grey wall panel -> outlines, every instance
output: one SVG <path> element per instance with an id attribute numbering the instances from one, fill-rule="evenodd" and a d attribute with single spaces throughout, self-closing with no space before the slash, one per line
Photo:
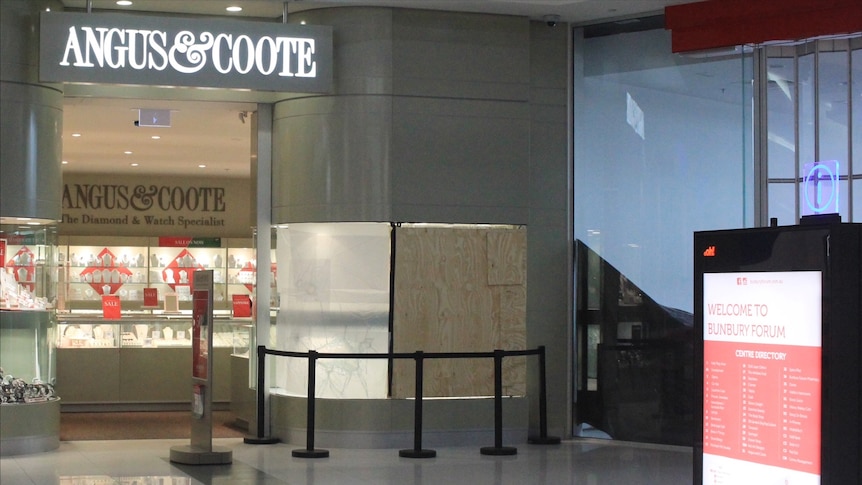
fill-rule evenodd
<path id="1" fill-rule="evenodd" d="M 390 193 L 389 189 L 391 106 L 390 98 L 383 96 L 343 96 L 335 97 L 297 99 L 276 104 L 273 128 L 273 220 L 277 223 L 295 222 L 370 221 L 385 221 L 390 219 Z"/>
<path id="2" fill-rule="evenodd" d="M 392 10 L 387 8 L 351 8 L 329 8 L 292 13 L 289 19 L 290 23 L 304 21 L 310 24 L 328 25 L 333 27 L 334 60 L 334 81 L 333 94 L 387 94 L 391 92 L 392 54 Z"/>
<path id="3" fill-rule="evenodd" d="M 63 5 L 56 1 L 34 0 L 4 0 L 0 5 L 0 97 L 0 198 L 0 217 L 26 217 L 58 220 L 61 215 L 61 173 L 62 93 L 57 86 L 38 84 L 39 12 L 48 7 L 60 11 Z"/>
<path id="4" fill-rule="evenodd" d="M 49 7 L 56 12 L 63 9 L 62 3 L 56 0 L 1 0 L 0 5 L 0 66 L 0 81 L 11 81 L 27 83 L 37 83 L 39 79 L 38 73 L 39 65 L 39 13 Z"/>
<path id="5" fill-rule="evenodd" d="M 393 171 L 392 187 L 393 211 L 397 220 L 404 221 L 525 224 L 529 199 L 523 185 L 529 177 L 529 134 L 528 107 L 525 103 L 411 98 L 396 98 L 393 102 Z"/>
<path id="6" fill-rule="evenodd" d="M 61 215 L 62 176 L 61 169 L 62 138 L 62 92 L 49 87 L 16 83 L 0 82 L 0 147 L 0 215 L 7 217 L 26 217 L 59 220 Z"/>
<path id="7" fill-rule="evenodd" d="M 544 22 L 532 22 L 530 32 L 530 154 L 528 246 L 527 347 L 545 345 L 547 353 L 548 399 L 548 426 L 550 435 L 570 436 L 571 381 L 571 308 L 572 293 L 569 286 L 571 279 L 571 214 L 570 209 L 571 163 L 568 147 L 570 136 L 568 125 L 569 61 L 568 37 L 570 29 L 562 25 L 550 29 Z M 528 391 L 532 406 L 537 406 L 537 381 L 531 381 Z M 539 424 L 535 414 L 530 417 L 532 430 Z"/>
<path id="8" fill-rule="evenodd" d="M 548 119 L 549 115 L 553 115 L 558 111 L 562 113 L 556 113 L 557 119 L 561 115 L 565 118 L 565 107 L 560 107 L 556 109 L 538 108 L 546 112 L 539 117 L 534 113 L 531 123 L 530 146 L 530 155 L 531 159 L 529 180 L 530 186 L 530 207 L 534 210 L 564 210 L 568 203 L 568 189 L 571 181 L 567 177 L 569 162 L 565 155 L 565 148 L 567 141 L 567 135 L 566 124 Z M 565 220 L 558 220 L 556 224 L 563 224 Z"/>
<path id="9" fill-rule="evenodd" d="M 526 18 L 511 16 L 500 16 L 420 10 L 396 9 L 393 14 L 393 93 L 397 95 L 513 100 L 526 100 L 529 77 L 529 23 Z"/>
<path id="10" fill-rule="evenodd" d="M 543 22 L 530 22 L 529 38 L 530 42 L 530 82 L 531 88 L 543 88 L 557 90 L 563 94 L 568 93 L 569 69 L 566 60 L 568 52 L 568 26 L 562 24 L 554 27 L 549 27 Z M 557 100 L 565 105 L 566 99 L 562 98 Z"/>

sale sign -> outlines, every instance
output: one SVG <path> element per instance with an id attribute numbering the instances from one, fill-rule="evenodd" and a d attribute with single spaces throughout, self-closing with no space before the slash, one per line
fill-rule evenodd
<path id="1" fill-rule="evenodd" d="M 251 312 L 252 310 L 251 298 L 247 295 L 232 295 L 233 317 L 250 317 L 252 316 Z"/>
<path id="2" fill-rule="evenodd" d="M 158 299 L 158 288 L 143 288 L 143 306 L 153 308 L 159 306 Z"/>
<path id="3" fill-rule="evenodd" d="M 103 295 L 102 300 L 103 318 L 107 320 L 117 320 L 121 318 L 121 312 L 120 297 L 116 295 Z"/>

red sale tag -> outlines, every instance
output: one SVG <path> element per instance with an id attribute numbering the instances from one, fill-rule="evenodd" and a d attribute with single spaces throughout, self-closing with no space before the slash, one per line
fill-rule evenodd
<path id="1" fill-rule="evenodd" d="M 233 317 L 251 317 L 251 305 L 252 307 L 251 298 L 247 295 L 232 295 L 233 311 Z"/>
<path id="2" fill-rule="evenodd" d="M 142 304 L 146 307 L 158 307 L 158 288 L 144 288 L 143 291 L 144 303 Z"/>
<path id="3" fill-rule="evenodd" d="M 120 297 L 116 295 L 103 295 L 102 300 L 103 318 L 107 320 L 117 320 L 121 318 L 121 312 Z"/>

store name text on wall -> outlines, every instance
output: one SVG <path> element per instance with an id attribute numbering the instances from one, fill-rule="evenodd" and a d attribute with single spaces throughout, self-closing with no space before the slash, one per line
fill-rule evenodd
<path id="1" fill-rule="evenodd" d="M 266 76 L 275 72 L 281 77 L 315 77 L 317 73 L 317 64 L 313 57 L 315 50 L 315 39 L 307 38 L 262 36 L 256 40 L 247 35 L 236 35 L 222 33 L 202 32 L 197 35 L 189 31 L 180 31 L 171 38 L 167 31 L 83 26 L 79 28 L 74 26 L 69 28 L 63 58 L 58 65 L 90 68 L 94 67 L 120 69 L 128 67 L 137 70 L 151 70 L 162 71 L 169 68 L 184 74 L 196 73 L 209 64 L 221 74 L 235 73 L 246 74 L 254 70 Z"/>
<path id="2" fill-rule="evenodd" d="M 301 93 L 326 93 L 332 90 L 333 30 L 331 26 L 290 24 L 208 18 L 186 17 L 133 16 L 111 13 L 41 12 L 39 40 L 39 77 L 41 82 L 87 83 L 135 85 L 203 87 Z"/>
<path id="3" fill-rule="evenodd" d="M 155 207 L 163 211 L 173 210 L 178 211 L 185 210 L 207 212 L 226 212 L 225 189 L 221 187 L 188 187 L 160 185 L 137 185 L 133 187 L 127 185 L 65 184 L 62 199 L 63 209 L 124 210 L 147 211 Z"/>

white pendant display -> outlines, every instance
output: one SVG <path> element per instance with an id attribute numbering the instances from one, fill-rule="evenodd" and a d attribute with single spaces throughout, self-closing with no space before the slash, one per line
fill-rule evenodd
<path id="1" fill-rule="evenodd" d="M 136 336 L 139 341 L 143 341 L 147 337 L 149 325 L 143 324 L 136 324 L 134 327 Z"/>

